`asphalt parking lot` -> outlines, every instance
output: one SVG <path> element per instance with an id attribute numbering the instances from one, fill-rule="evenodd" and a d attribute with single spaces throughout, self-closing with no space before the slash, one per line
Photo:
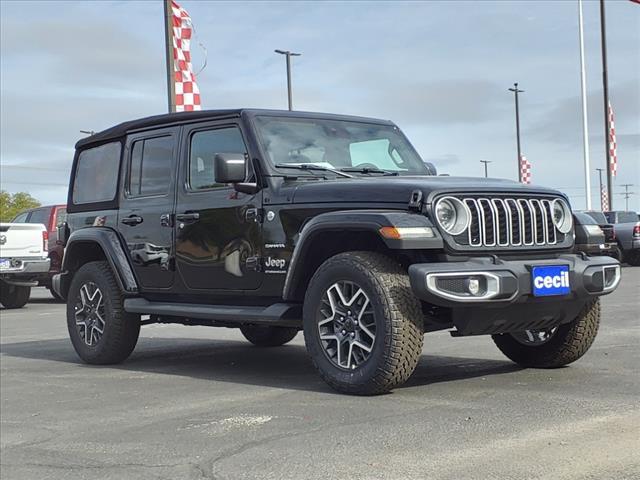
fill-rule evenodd
<path id="1" fill-rule="evenodd" d="M 489 337 L 451 338 L 446 333 L 428 334 L 419 366 L 408 384 L 388 395 L 364 398 L 334 394 L 316 375 L 306 355 L 301 334 L 289 345 L 271 350 L 252 347 L 236 330 L 166 325 L 143 326 L 137 349 L 126 363 L 113 367 L 93 367 L 79 363 L 67 338 L 64 305 L 53 302 L 46 290 L 37 289 L 25 309 L 0 311 L 1 361 L 1 445 L 0 476 L 4 479 L 247 479 L 375 479 L 379 478 L 480 479 L 640 479 L 640 268 L 624 268 L 620 289 L 603 300 L 603 318 L 598 339 L 584 358 L 569 367 L 550 371 L 521 369 L 503 358 Z"/>

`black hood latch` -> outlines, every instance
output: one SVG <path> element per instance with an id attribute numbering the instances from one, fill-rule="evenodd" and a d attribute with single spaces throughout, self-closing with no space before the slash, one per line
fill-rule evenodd
<path id="1" fill-rule="evenodd" d="M 423 192 L 420 190 L 414 190 L 411 195 L 408 205 L 409 210 L 420 212 L 422 208 L 423 198 Z"/>

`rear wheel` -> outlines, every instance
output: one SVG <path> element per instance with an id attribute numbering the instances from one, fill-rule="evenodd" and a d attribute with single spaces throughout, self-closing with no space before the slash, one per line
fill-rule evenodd
<path id="1" fill-rule="evenodd" d="M 422 349 L 423 337 L 423 317 L 420 303 L 411 291 L 408 276 L 398 263 L 386 256 L 371 252 L 349 252 L 336 255 L 324 262 L 313 276 L 306 293 L 303 311 L 305 343 L 314 364 L 322 378 L 334 389 L 344 393 L 367 395 L 383 393 L 405 382 L 415 369 Z"/>
<path id="2" fill-rule="evenodd" d="M 272 347 L 284 345 L 290 341 L 298 334 L 298 328 L 256 325 L 242 325 L 240 329 L 245 338 L 254 345 L 261 347 Z"/>
<path id="3" fill-rule="evenodd" d="M 0 281 L 0 302 L 6 309 L 16 309 L 21 308 L 27 303 L 30 298 L 31 288 L 26 286 L 18 286 L 7 283 L 3 281 Z"/>
<path id="4" fill-rule="evenodd" d="M 548 329 L 527 330 L 523 332 L 501 334 L 492 336 L 495 343 L 504 355 L 516 363 L 525 367 L 544 368 L 557 368 L 571 363 L 582 357 L 588 350 L 596 337 L 600 320 L 600 300 L 596 299 L 587 303 L 578 315 L 572 322 Z"/>
<path id="5" fill-rule="evenodd" d="M 137 343 L 140 327 L 140 320 L 138 315 L 126 313 L 123 307 L 124 298 L 108 263 L 99 261 L 85 264 L 76 272 L 71 283 L 67 299 L 67 322 L 69 334 L 74 348 L 83 361 L 93 364 L 112 364 L 121 362 L 129 356 Z"/>

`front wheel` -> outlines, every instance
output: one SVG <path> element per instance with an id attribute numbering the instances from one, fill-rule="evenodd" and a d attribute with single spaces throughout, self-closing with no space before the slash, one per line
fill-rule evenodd
<path id="1" fill-rule="evenodd" d="M 492 336 L 495 343 L 505 356 L 521 366 L 537 368 L 555 368 L 564 366 L 578 360 L 588 351 L 596 337 L 600 320 L 600 299 L 595 299 L 586 304 L 578 315 L 572 322 L 548 329 L 527 330 L 523 332 L 501 334 Z"/>
<path id="2" fill-rule="evenodd" d="M 343 393 L 366 395 L 383 393 L 405 382 L 415 369 L 422 349 L 423 339 L 423 317 L 420 303 L 411 291 L 408 275 L 397 262 L 381 254 L 370 252 L 349 252 L 336 255 L 323 263 L 311 279 L 304 301 L 303 316 L 305 342 L 313 363 L 321 376 L 332 388 Z"/>
<path id="3" fill-rule="evenodd" d="M 6 309 L 15 309 L 22 308 L 28 301 L 30 297 L 31 288 L 27 286 L 19 286 L 10 284 L 0 280 L 0 302 Z"/>
<path id="4" fill-rule="evenodd" d="M 137 342 L 140 328 L 140 320 L 138 315 L 127 313 L 123 307 L 124 298 L 108 262 L 95 261 L 85 264 L 76 272 L 71 283 L 67 297 L 67 324 L 70 337 L 75 350 L 81 359 L 90 364 L 113 364 L 122 362 L 131 354 Z"/>

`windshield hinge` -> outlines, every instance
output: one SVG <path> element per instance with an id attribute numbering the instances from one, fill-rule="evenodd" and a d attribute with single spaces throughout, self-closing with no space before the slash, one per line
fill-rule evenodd
<path id="1" fill-rule="evenodd" d="M 423 194 L 421 190 L 414 190 L 411 195 L 408 205 L 409 210 L 420 212 L 422 207 L 423 199 Z"/>

